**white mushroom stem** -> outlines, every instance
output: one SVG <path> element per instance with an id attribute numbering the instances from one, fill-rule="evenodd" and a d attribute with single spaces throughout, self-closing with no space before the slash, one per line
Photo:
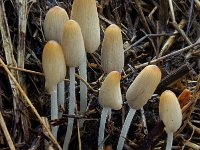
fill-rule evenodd
<path id="1" fill-rule="evenodd" d="M 61 109 L 57 110 L 60 111 L 58 113 L 58 117 L 61 118 L 63 113 L 64 106 L 65 100 L 65 85 L 64 81 L 60 81 L 62 82 L 59 82 L 57 87 L 58 89 L 58 107 L 59 105 Z"/>
<path id="2" fill-rule="evenodd" d="M 69 94 L 70 92 L 69 99 L 69 110 L 68 114 L 70 115 L 74 115 L 75 101 L 75 67 L 69 67 L 70 81 Z M 68 123 L 67 130 L 64 142 L 63 149 L 64 150 L 68 150 L 69 145 L 73 129 L 74 118 L 68 118 Z"/>
<path id="3" fill-rule="evenodd" d="M 112 110 L 110 109 L 109 108 L 108 115 L 108 121 L 112 120 L 111 119 L 112 114 Z"/>
<path id="4" fill-rule="evenodd" d="M 106 119 L 107 117 L 109 112 L 111 111 L 111 108 L 103 108 L 101 115 L 100 125 L 99 129 L 99 133 L 98 142 L 99 150 L 103 150 L 104 142 L 104 134 Z"/>
<path id="5" fill-rule="evenodd" d="M 167 143 L 166 150 L 171 150 L 172 149 L 173 137 L 173 132 L 168 132 L 167 135 Z"/>
<path id="6" fill-rule="evenodd" d="M 123 148 L 124 142 L 128 132 L 131 122 L 135 114 L 136 110 L 134 109 L 132 109 L 130 108 L 129 112 L 126 118 L 123 126 L 121 132 L 118 143 L 117 148 L 117 150 L 122 150 Z"/>
<path id="7" fill-rule="evenodd" d="M 58 110 L 57 95 L 57 87 L 56 85 L 51 94 L 51 120 L 58 119 Z M 54 136 L 56 140 L 57 138 L 57 136 L 58 126 L 54 126 L 56 127 L 52 127 L 52 133 Z"/>
<path id="8" fill-rule="evenodd" d="M 84 113 L 86 111 L 87 105 L 87 87 L 81 80 L 80 83 L 80 113 Z M 80 70 L 80 75 L 86 82 L 87 80 L 87 60 L 86 56 L 87 58 L 86 54 L 84 57 L 84 61 L 83 62 L 80 66 L 79 68 Z M 83 125 L 84 121 L 82 118 L 80 121 L 80 129 Z"/>

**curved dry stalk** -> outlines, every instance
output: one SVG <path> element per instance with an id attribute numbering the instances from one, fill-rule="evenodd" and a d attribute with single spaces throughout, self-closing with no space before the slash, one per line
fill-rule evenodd
<path id="1" fill-rule="evenodd" d="M 0 125 L 3 131 L 9 146 L 11 150 L 15 150 L 15 147 L 9 133 L 7 128 L 3 117 L 1 111 L 0 112 Z"/>
<path id="2" fill-rule="evenodd" d="M 56 145 L 59 150 L 62 150 L 59 144 L 52 134 L 48 127 L 45 125 L 41 117 L 34 106 L 33 105 L 32 103 L 25 93 L 22 88 L 17 81 L 13 75 L 9 70 L 5 64 L 0 57 L 0 65 L 1 63 L 3 67 L 10 77 L 20 92 L 21 94 L 24 98 L 24 103 L 28 104 L 30 109 L 28 110 L 31 110 L 35 115 L 38 119 L 40 123 L 45 129 L 47 131 L 51 141 Z"/>

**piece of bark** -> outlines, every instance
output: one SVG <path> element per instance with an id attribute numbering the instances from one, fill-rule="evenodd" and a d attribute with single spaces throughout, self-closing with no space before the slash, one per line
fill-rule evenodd
<path id="1" fill-rule="evenodd" d="M 155 92 L 155 93 L 160 94 L 170 85 L 174 83 L 179 79 L 187 74 L 188 74 L 191 69 L 188 65 L 189 64 L 185 64 L 181 66 L 177 69 L 173 71 L 168 75 L 163 78 L 157 88 Z"/>

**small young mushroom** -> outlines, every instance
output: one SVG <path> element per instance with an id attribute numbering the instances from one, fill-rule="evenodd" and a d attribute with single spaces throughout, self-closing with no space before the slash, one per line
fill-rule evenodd
<path id="1" fill-rule="evenodd" d="M 117 150 L 122 150 L 125 139 L 126 136 L 128 131 L 133 117 L 136 111 L 137 110 L 142 108 L 147 102 L 151 97 L 159 83 L 161 79 L 161 72 L 159 68 L 155 65 L 148 65 L 143 69 L 135 79 L 128 89 L 126 93 L 126 98 L 130 107 L 129 113 L 128 114 L 125 120 L 120 136 L 117 147 Z"/>
<path id="2" fill-rule="evenodd" d="M 172 149 L 173 137 L 173 133 L 177 131 L 180 127 L 182 123 L 182 113 L 180 105 L 176 96 L 172 91 L 168 90 L 167 90 L 163 92 L 160 97 L 159 109 L 159 113 L 160 117 L 163 122 L 165 126 L 165 129 L 167 133 L 167 143 L 166 150 L 170 150 Z"/>
<path id="3" fill-rule="evenodd" d="M 47 42 L 45 46 L 44 47 L 42 57 L 42 65 L 45 76 L 45 86 L 47 90 L 51 95 L 51 120 L 59 118 L 58 117 L 58 113 L 57 94 L 57 84 L 65 78 L 66 74 L 66 66 L 63 52 L 61 47 L 56 41 L 50 40 L 52 41 Z M 53 127 L 52 130 L 53 135 L 57 138 L 57 132 L 58 128 L 57 127 Z"/>
<path id="4" fill-rule="evenodd" d="M 120 81 L 121 77 L 120 72 L 116 71 L 111 71 L 113 72 L 110 72 L 102 84 L 102 85 L 99 92 L 99 102 L 100 104 L 103 108 L 101 116 L 99 132 L 98 142 L 99 150 L 103 150 L 104 131 L 106 119 L 108 115 L 108 114 L 111 110 L 112 109 L 117 110 L 121 109 L 122 105 L 122 97 L 120 87 Z"/>
<path id="5" fill-rule="evenodd" d="M 66 65 L 69 67 L 70 85 L 69 90 L 69 113 L 70 115 L 74 115 L 75 99 L 75 67 L 77 67 L 83 62 L 85 55 L 85 50 L 84 43 L 82 35 L 80 26 L 79 25 L 76 21 L 72 20 L 70 20 L 65 23 L 63 33 L 61 44 L 62 47 L 64 52 Z M 73 127 L 74 118 L 68 118 L 68 122 L 67 131 L 64 142 L 63 149 L 66 150 L 68 149 L 69 143 L 71 138 Z"/>
<path id="6" fill-rule="evenodd" d="M 96 3 L 96 0 L 74 0 L 73 2 L 71 14 L 71 19 L 72 19 L 78 22 L 81 28 L 82 33 L 84 41 L 85 48 L 86 52 L 91 53 L 95 52 L 98 48 L 100 44 L 100 28 L 98 15 Z M 80 113 L 84 113 L 86 111 L 87 105 L 87 87 L 81 80 L 80 85 Z M 81 65 L 80 65 L 79 69 L 81 77 L 86 81 L 87 81 L 87 61 L 86 54 L 84 59 L 85 59 Z M 84 121 L 82 118 L 80 121 L 80 127 L 82 127 Z"/>
<path id="7" fill-rule="evenodd" d="M 54 40 L 60 43 L 61 45 L 61 40 L 63 32 L 64 23 L 69 19 L 67 12 L 62 8 L 58 6 L 55 6 L 50 9 L 49 10 L 46 15 L 45 18 L 43 26 L 44 30 L 44 34 L 47 40 Z M 64 80 L 58 83 L 58 103 L 63 109 L 64 107 L 65 97 L 64 90 L 65 92 L 64 86 L 65 88 Z M 59 118 L 62 117 L 62 111 L 59 111 Z"/>
<path id="8" fill-rule="evenodd" d="M 124 55 L 123 42 L 122 37 L 121 30 L 117 25 L 113 24 L 110 25 L 110 26 L 106 28 L 104 35 L 104 38 L 102 43 L 101 56 L 101 61 L 102 67 L 104 71 L 104 72 L 108 73 L 112 71 L 117 71 L 121 72 L 124 66 Z"/>

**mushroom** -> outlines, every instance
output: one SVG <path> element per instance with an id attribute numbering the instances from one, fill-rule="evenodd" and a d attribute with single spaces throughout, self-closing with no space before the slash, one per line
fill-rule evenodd
<path id="1" fill-rule="evenodd" d="M 97 50 L 100 44 L 100 30 L 98 14 L 97 10 L 96 1 L 94 0 L 74 0 L 73 2 L 71 14 L 71 19 L 72 19 L 78 22 L 81 28 L 82 33 L 84 41 L 85 48 L 87 53 L 92 53 Z M 87 105 L 87 87 L 81 80 L 80 85 L 80 112 L 82 113 L 86 111 Z M 86 61 L 87 61 L 86 55 L 85 54 L 85 59 L 79 68 L 80 70 L 80 74 L 85 81 L 87 81 L 87 65 Z M 80 128 L 83 124 L 84 120 L 80 120 Z"/>
<path id="2" fill-rule="evenodd" d="M 63 32 L 64 23 L 68 20 L 69 20 L 69 18 L 67 12 L 62 8 L 58 6 L 53 6 L 55 7 L 50 8 L 45 17 L 44 23 L 43 25 L 45 38 L 48 40 L 54 40 L 60 43 L 61 43 L 61 40 Z"/>
<path id="3" fill-rule="evenodd" d="M 58 117 L 58 113 L 57 94 L 57 84 L 65 78 L 66 74 L 66 66 L 63 52 L 61 47 L 56 41 L 50 40 L 52 41 L 47 42 L 45 46 L 44 47 L 42 57 L 42 65 L 45 76 L 45 86 L 47 90 L 51 95 L 51 120 L 59 118 Z M 53 127 L 52 130 L 52 132 L 55 138 L 57 138 L 57 133 L 58 127 Z"/>
<path id="4" fill-rule="evenodd" d="M 63 34 L 61 44 L 62 47 L 64 52 L 66 65 L 69 67 L 70 86 L 69 89 L 69 113 L 70 115 L 74 115 L 75 99 L 75 67 L 77 67 L 83 62 L 85 55 L 85 50 L 84 43 L 82 35 L 80 26 L 79 25 L 76 21 L 72 20 L 68 20 L 64 25 L 64 27 Z M 68 149 L 69 143 L 71 138 L 73 127 L 74 118 L 68 118 L 68 122 L 67 131 L 64 142 L 63 149 L 66 150 Z"/>
<path id="5" fill-rule="evenodd" d="M 99 133 L 98 142 L 99 150 L 103 150 L 103 146 L 105 124 L 106 120 L 107 117 L 109 112 L 111 112 L 111 109 L 117 110 L 121 109 L 122 105 L 122 97 L 120 87 L 120 81 L 121 77 L 120 72 L 116 71 L 111 71 L 103 82 L 99 92 L 99 102 L 100 104 L 103 108 L 101 115 L 100 125 L 99 129 Z"/>
<path id="6" fill-rule="evenodd" d="M 97 50 L 100 44 L 100 30 L 98 14 L 95 0 L 74 0 L 72 7 L 71 15 L 71 19 L 72 19 L 78 22 L 81 28 L 82 33 L 86 50 L 88 53 L 92 53 Z"/>
<path id="7" fill-rule="evenodd" d="M 165 129 L 167 133 L 167 143 L 166 150 L 170 150 L 172 149 L 173 137 L 173 133 L 177 131 L 180 127 L 182 123 L 182 113 L 180 105 L 176 96 L 172 91 L 168 90 L 167 90 L 163 92 L 160 97 L 159 109 L 159 113 L 160 117 L 163 122 L 165 126 Z"/>
<path id="8" fill-rule="evenodd" d="M 133 117 L 136 111 L 137 110 L 142 108 L 147 102 L 151 97 L 159 83 L 161 79 L 161 72 L 159 68 L 155 65 L 148 65 L 143 69 L 135 79 L 128 89 L 126 93 L 126 98 L 130 107 L 129 113 L 128 114 L 125 120 L 120 136 L 117 147 L 117 150 L 122 150 L 125 139 Z"/>
<path id="9" fill-rule="evenodd" d="M 107 27 L 104 34 L 104 38 L 102 43 L 101 56 L 101 62 L 104 72 L 108 73 L 112 71 L 117 71 L 121 72 L 124 66 L 124 55 L 123 42 L 122 38 L 121 29 L 116 25 L 115 24 L 111 24 L 111 25 Z"/>
<path id="10" fill-rule="evenodd" d="M 61 39 L 63 32 L 64 23 L 69 19 L 67 12 L 62 8 L 58 6 L 55 6 L 50 9 L 49 10 L 46 15 L 45 18 L 43 26 L 44 28 L 44 33 L 47 40 L 54 40 L 60 43 L 61 45 Z M 64 84 L 64 80 L 58 83 L 58 103 L 61 108 L 64 108 L 65 97 L 64 90 L 65 85 Z M 59 118 L 62 117 L 62 112 L 64 111 L 59 111 Z"/>

